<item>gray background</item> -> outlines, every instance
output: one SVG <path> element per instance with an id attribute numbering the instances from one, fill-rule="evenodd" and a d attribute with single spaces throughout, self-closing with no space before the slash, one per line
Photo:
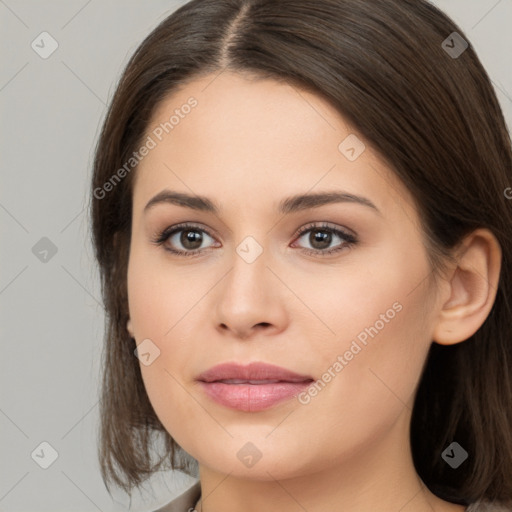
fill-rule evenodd
<path id="1" fill-rule="evenodd" d="M 0 33 L 3 62 L 0 70 L 1 146 L 0 226 L 1 236 L 0 284 L 2 355 L 0 362 L 0 512 L 127 510 L 129 502 L 125 494 L 115 491 L 113 502 L 101 481 L 96 455 L 99 373 L 103 331 L 103 318 L 97 273 L 92 255 L 87 209 L 93 150 L 106 109 L 120 74 L 130 56 L 149 31 L 185 1 L 55 0 L 48 2 L 0 0 Z M 510 128 L 512 124 L 512 0 L 439 0 L 435 2 L 461 26 L 489 72 Z M 134 494 L 131 510 L 150 511 L 185 490 L 194 480 L 181 474 L 164 474 L 151 479 L 147 494 Z M 49 38 L 42 45 L 38 36 L 45 30 L 58 42 L 58 49 L 45 60 L 30 47 L 33 40 L 39 41 L 40 53 L 51 48 Z M 39 445 L 47 441 L 59 455 L 46 470 L 37 464 L 51 461 L 51 451 Z"/>

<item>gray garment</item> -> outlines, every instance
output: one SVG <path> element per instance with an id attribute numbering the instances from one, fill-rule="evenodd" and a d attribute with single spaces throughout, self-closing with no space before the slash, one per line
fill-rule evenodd
<path id="1" fill-rule="evenodd" d="M 200 482 L 198 481 L 186 491 L 170 502 L 154 512 L 194 512 L 194 507 L 201 495 L 201 491 Z M 512 512 L 512 508 L 506 508 L 502 506 L 479 502 L 480 503 L 474 503 L 468 506 L 465 512 Z"/>
<path id="2" fill-rule="evenodd" d="M 154 512 L 192 512 L 194 509 L 194 507 L 201 495 L 200 480 L 191 487 L 186 491 L 162 507 Z"/>

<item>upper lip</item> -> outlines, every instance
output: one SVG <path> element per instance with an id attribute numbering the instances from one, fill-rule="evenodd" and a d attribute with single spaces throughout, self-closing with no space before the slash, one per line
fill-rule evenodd
<path id="1" fill-rule="evenodd" d="M 258 381 L 265 380 L 291 382 L 302 382 L 314 379 L 307 375 L 302 375 L 287 369 L 277 366 L 260 362 L 253 362 L 247 365 L 243 365 L 232 362 L 229 362 L 217 365 L 201 373 L 196 379 L 204 382 L 212 382 L 233 379 L 251 381 Z"/>

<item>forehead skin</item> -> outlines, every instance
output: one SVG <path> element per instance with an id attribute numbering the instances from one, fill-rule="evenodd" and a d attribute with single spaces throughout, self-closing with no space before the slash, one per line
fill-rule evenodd
<path id="1" fill-rule="evenodd" d="M 266 79 L 251 79 L 228 71 L 216 76 L 209 75 L 189 84 L 183 89 L 170 95 L 158 105 L 145 134 L 157 144 L 143 159 L 135 171 L 134 196 L 134 212 L 140 212 L 151 197 L 165 188 L 214 197 L 222 210 L 219 220 L 262 218 L 268 229 L 282 218 L 276 211 L 278 201 L 286 196 L 302 193 L 335 190 L 366 196 L 377 206 L 383 216 L 378 216 L 357 205 L 348 206 L 343 209 L 363 215 L 373 215 L 376 223 L 406 220 L 418 232 L 419 222 L 410 194 L 397 178 L 383 163 L 367 144 L 361 156 L 354 161 L 349 161 L 338 147 L 348 135 L 357 134 L 328 103 L 317 96 L 288 84 Z M 165 132 L 162 127 L 176 110 L 182 108 L 192 96 L 198 103 L 188 114 L 181 114 L 178 122 Z"/>

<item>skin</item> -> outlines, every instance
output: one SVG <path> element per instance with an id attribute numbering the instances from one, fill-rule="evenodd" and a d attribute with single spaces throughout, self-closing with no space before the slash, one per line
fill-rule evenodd
<path id="1" fill-rule="evenodd" d="M 408 192 L 370 146 L 353 162 L 338 150 L 338 144 L 355 131 L 331 105 L 318 96 L 287 84 L 226 72 L 196 79 L 161 102 L 148 126 L 147 135 L 193 95 L 199 103 L 140 163 L 135 175 L 128 287 L 130 320 L 127 327 L 138 344 L 148 338 L 160 349 L 160 356 L 140 369 L 149 398 L 166 431 L 199 462 L 203 500 L 195 508 L 209 512 L 277 510 L 332 511 L 359 512 L 371 510 L 430 511 L 464 511 L 464 507 L 441 500 L 426 488 L 414 469 L 409 442 L 409 426 L 416 387 L 432 340 L 445 344 L 463 342 L 483 324 L 492 306 L 499 277 L 501 254 L 498 242 L 487 230 L 478 230 L 466 238 L 457 255 L 459 259 L 438 282 L 433 279 L 414 202 Z M 201 372 L 223 361 L 265 361 L 319 379 L 362 331 L 371 326 L 397 302 L 403 307 L 306 406 L 294 398 L 257 413 L 231 410 L 207 398 L 195 379 Z M 286 215 L 276 212 L 279 200 L 297 193 L 341 190 L 369 198 L 380 212 L 356 203 L 334 203 Z M 322 249 L 308 233 L 294 237 L 298 229 L 314 221 L 355 232 L 359 243 L 327 256 L 304 254 L 303 248 Z M 184 221 L 204 226 L 202 253 L 191 257 L 172 255 L 165 247 L 188 251 L 177 234 L 160 246 L 150 241 L 161 231 Z M 143 213 L 147 202 L 164 189 L 206 196 L 219 205 L 219 215 L 163 202 Z M 249 235 L 264 249 L 260 256 L 249 265 L 235 249 Z M 249 469 L 236 454 L 249 441 L 258 448 L 262 458 Z M 344 243 L 334 234 L 328 249 Z"/>

